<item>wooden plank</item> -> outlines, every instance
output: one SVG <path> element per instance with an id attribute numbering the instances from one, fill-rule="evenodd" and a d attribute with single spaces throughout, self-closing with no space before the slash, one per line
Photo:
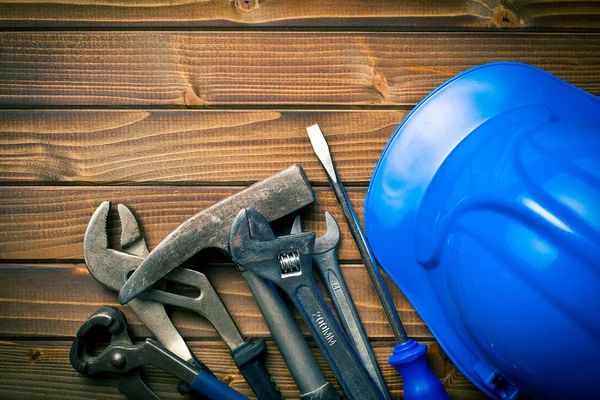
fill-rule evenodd
<path id="1" fill-rule="evenodd" d="M 406 33 L 300 32 L 7 32 L 0 34 L 0 106 L 164 106 L 179 107 L 283 105 L 304 106 L 412 106 L 437 86 L 465 69 L 491 61 L 512 60 L 536 65 L 589 92 L 599 94 L 600 35 L 594 34 L 526 34 Z"/>
<path id="2" fill-rule="evenodd" d="M 18 399 L 97 399 L 122 398 L 117 389 L 118 383 L 116 377 L 108 376 L 94 379 L 80 375 L 73 370 L 69 362 L 68 355 L 70 343 L 66 341 L 14 342 L 0 342 L 0 397 L 5 400 Z M 456 368 L 443 353 L 436 342 L 429 342 L 428 359 L 433 371 L 442 381 L 452 399 L 463 400 L 482 400 L 487 398 L 470 383 Z M 220 379 L 247 396 L 253 396 L 244 379 L 236 369 L 223 343 L 211 341 L 188 343 L 194 353 L 198 355 Z M 286 399 L 298 398 L 299 394 L 286 366 L 273 342 L 268 342 L 265 365 Z M 403 391 L 402 382 L 397 372 L 386 363 L 394 343 L 387 341 L 373 343 L 375 353 L 393 399 L 402 399 Z M 150 386 L 164 399 L 188 399 L 189 397 L 181 397 L 175 390 L 178 380 L 159 369 L 147 369 L 145 378 Z M 312 350 L 327 379 L 339 388 L 318 350 L 312 343 Z"/>
<path id="3" fill-rule="evenodd" d="M 89 316 L 102 305 L 118 306 L 124 311 L 132 328 L 132 334 L 138 337 L 149 337 L 150 333 L 128 306 L 119 306 L 116 294 L 94 280 L 84 264 L 62 265 L 0 265 L 0 337 L 71 337 Z M 243 335 L 269 337 L 270 333 L 241 275 L 233 265 L 200 265 L 196 262 L 187 265 L 203 272 L 213 284 Z M 393 336 L 365 268 L 361 265 L 342 265 L 343 273 L 368 335 L 372 338 L 389 338 Z M 414 309 L 390 279 L 385 277 L 387 285 L 408 333 L 412 337 L 432 339 L 431 334 Z M 174 323 L 185 338 L 218 338 L 214 328 L 203 318 L 194 313 L 174 308 L 170 313 Z M 294 314 L 305 335 L 309 335 L 295 309 Z M 319 279 L 318 285 L 328 302 L 327 294 Z M 175 287 L 176 293 L 186 293 L 185 287 Z"/>
<path id="4" fill-rule="evenodd" d="M 242 189 L 244 187 L 179 187 L 175 186 L 151 187 L 81 187 L 77 186 L 57 187 L 39 186 L 0 187 L 0 260 L 83 260 L 83 237 L 90 218 L 99 204 L 104 201 L 125 204 L 135 212 L 144 231 L 148 245 L 152 249 L 174 229 L 188 218 L 220 200 Z M 341 233 L 339 252 L 341 261 L 352 261 L 360 258 L 336 199 L 329 187 L 315 187 L 316 202 L 301 210 L 304 230 L 313 230 L 320 234 L 326 231 L 324 212 L 329 211 L 338 221 Z M 357 214 L 361 220 L 366 187 L 348 187 L 347 191 Z M 294 215 L 288 215 L 273 225 L 277 234 L 288 234 Z M 118 216 L 115 211 L 109 218 L 109 233 L 112 238 L 118 238 L 119 232 Z"/>
<path id="5" fill-rule="evenodd" d="M 365 1 L 355 0 L 339 0 L 326 2 L 311 0 L 294 3 L 278 0 L 265 2 L 253 0 L 220 1 L 216 0 L 190 1 L 173 3 L 156 0 L 146 1 L 142 3 L 117 1 L 93 1 L 65 0 L 35 1 L 17 5 L 11 0 L 2 0 L 0 4 L 0 27 L 95 27 L 99 26 L 126 27 L 176 26 L 183 27 L 317 27 L 321 28 L 344 27 L 365 27 L 379 29 L 469 29 L 512 28 L 561 29 L 576 28 L 598 29 L 600 22 L 600 5 L 594 1 L 568 0 L 556 1 L 549 0 L 527 1 L 495 0 L 455 0 L 433 3 L 428 0 L 401 2 L 390 0 Z"/>
<path id="6" fill-rule="evenodd" d="M 305 128 L 317 121 L 327 136 L 340 175 L 344 182 L 367 184 L 382 150 L 397 126 L 406 115 L 406 111 L 385 110 L 373 111 L 292 111 L 266 110 L 262 111 L 156 110 L 131 111 L 125 110 L 10 110 L 0 111 L 0 180 L 8 184 L 16 182 L 21 183 L 89 182 L 93 184 L 139 182 L 214 184 L 248 183 L 261 180 L 295 163 L 301 163 L 313 184 L 327 184 L 327 179 L 312 149 Z"/>

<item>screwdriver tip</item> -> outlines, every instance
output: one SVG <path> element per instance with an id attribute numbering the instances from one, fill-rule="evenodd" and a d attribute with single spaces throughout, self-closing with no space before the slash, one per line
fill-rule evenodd
<path id="1" fill-rule="evenodd" d="M 318 124 L 313 125 L 306 128 L 307 132 L 308 132 L 309 138 L 313 147 L 316 151 L 316 147 L 321 147 L 323 146 L 328 147 L 323 134 Z"/>
<path id="2" fill-rule="evenodd" d="M 306 128 L 312 146 L 315 153 L 319 159 L 325 171 L 329 177 L 333 182 L 337 182 L 337 176 L 330 152 L 329 147 L 321 130 L 317 123 Z"/>

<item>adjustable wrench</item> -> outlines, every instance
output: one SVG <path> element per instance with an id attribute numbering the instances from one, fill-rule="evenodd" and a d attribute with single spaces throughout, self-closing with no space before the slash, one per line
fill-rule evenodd
<path id="1" fill-rule="evenodd" d="M 239 269 L 246 281 L 253 294 L 260 292 L 260 296 L 254 296 L 255 300 L 280 351 L 299 389 L 301 400 L 336 400 L 340 397 L 335 389 L 324 377 L 305 340 L 287 306 L 281 298 L 276 287 L 270 282 L 237 264 Z M 254 239 L 268 241 L 276 238 L 269 226 L 250 219 L 249 223 Z"/>
<path id="2" fill-rule="evenodd" d="M 290 298 L 304 319 L 327 362 L 347 397 L 351 399 L 378 399 L 382 397 L 373 381 L 361 363 L 345 335 L 317 290 L 312 275 L 312 253 L 316 236 L 314 232 L 286 236 L 266 241 L 255 240 L 252 230 L 253 226 L 262 226 L 269 229 L 268 222 L 256 211 L 249 209 L 243 209 L 238 214 L 231 229 L 230 238 L 230 253 L 236 263 L 279 286 Z"/>
<path id="3" fill-rule="evenodd" d="M 189 269 L 179 268 L 167 275 L 165 279 L 196 287 L 201 291 L 197 299 L 153 289 L 144 292 L 139 298 L 133 299 L 130 305 L 150 330 L 165 347 L 179 349 L 183 346 L 187 349 L 184 342 L 166 315 L 163 304 L 167 304 L 191 310 L 205 316 L 213 325 L 231 350 L 232 357 L 241 372 L 259 399 L 281 398 L 280 394 L 261 361 L 266 346 L 264 340 L 250 340 L 244 341 L 228 312 L 215 290 L 204 274 Z M 130 268 L 134 266 L 136 260 L 129 257 L 124 253 L 98 246 L 101 238 L 107 239 L 104 225 L 110 204 L 105 201 L 96 211 L 89 224 L 84 241 L 86 262 L 91 273 L 97 280 L 115 290 L 119 288 L 118 281 L 124 283 L 124 279 L 131 270 L 112 265 L 106 261 L 106 251 L 112 255 L 108 258 L 113 261 L 121 254 L 121 259 L 129 261 L 118 265 Z M 137 265 L 141 264 L 148 251 L 136 220 L 130 210 L 122 204 L 118 208 L 122 227 L 121 246 L 129 255 L 137 255 Z M 156 309 L 161 309 L 163 314 L 157 316 Z"/>
<path id="4" fill-rule="evenodd" d="M 344 329 L 368 372 L 377 385 L 381 393 L 389 400 L 389 393 L 363 326 L 358 313 L 350 295 L 338 263 L 337 248 L 340 237 L 340 233 L 338 225 L 334 218 L 329 212 L 325 212 L 327 230 L 324 235 L 316 238 L 313 253 L 313 262 L 316 266 L 325 284 L 327 290 L 331 297 L 338 316 Z M 302 232 L 300 216 L 296 216 L 292 227 L 291 234 L 298 234 Z"/>

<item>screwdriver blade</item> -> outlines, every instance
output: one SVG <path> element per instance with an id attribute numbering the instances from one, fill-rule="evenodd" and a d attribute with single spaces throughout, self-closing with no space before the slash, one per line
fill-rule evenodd
<path id="1" fill-rule="evenodd" d="M 317 124 L 315 124 L 306 128 L 310 141 L 315 153 L 319 159 L 323 166 L 330 179 L 337 183 L 337 177 L 328 144 L 322 132 Z"/>

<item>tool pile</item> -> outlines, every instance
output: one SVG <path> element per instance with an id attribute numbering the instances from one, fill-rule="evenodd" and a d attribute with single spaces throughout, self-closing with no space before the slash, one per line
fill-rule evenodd
<path id="1" fill-rule="evenodd" d="M 104 372 L 120 373 L 120 391 L 130 399 L 159 399 L 157 395 L 143 383 L 138 367 L 149 363 L 181 378 L 180 393 L 196 392 L 202 397 L 212 399 L 236 399 L 245 397 L 217 379 L 201 361 L 196 359 L 167 315 L 164 305 L 188 309 L 201 315 L 211 323 L 231 351 L 233 360 L 259 400 L 282 398 L 263 363 L 266 346 L 264 340 L 244 339 L 218 294 L 203 273 L 181 267 L 182 263 L 203 249 L 216 248 L 230 256 L 243 276 L 297 385 L 303 399 L 336 399 L 341 397 L 325 378 L 280 294 L 284 292 L 297 309 L 347 398 L 354 399 L 391 399 L 338 264 L 337 254 L 340 232 L 333 215 L 326 213 L 327 232 L 318 238 L 314 232 L 302 232 L 299 216 L 294 222 L 290 235 L 276 237 L 268 223 L 294 212 L 316 200 L 309 182 L 300 165 L 294 165 L 192 216 L 172 232 L 150 253 L 147 248 L 139 226 L 132 212 L 123 205 L 117 206 L 122 229 L 121 250 L 109 249 L 106 227 L 110 204 L 103 202 L 93 214 L 85 234 L 84 251 L 87 266 L 94 278 L 119 294 L 121 304 L 127 303 L 156 339 L 133 345 L 128 335 L 125 317 L 115 308 L 103 307 L 86 321 L 77 334 L 71 350 L 71 363 L 78 372 L 88 375 Z M 439 381 L 430 371 L 425 357 L 426 347 L 408 339 L 337 174 L 323 135 L 316 125 L 308 128 L 310 140 L 327 173 L 399 344 L 389 362 L 403 375 L 406 398 L 441 399 L 448 397 Z M 312 267 L 313 261 L 333 302 L 341 326 L 325 302 L 313 279 Z M 111 334 L 110 344 L 97 356 L 88 351 L 98 344 L 93 334 L 99 326 Z M 199 288 L 200 295 L 194 298 L 167 292 L 168 281 Z"/>

